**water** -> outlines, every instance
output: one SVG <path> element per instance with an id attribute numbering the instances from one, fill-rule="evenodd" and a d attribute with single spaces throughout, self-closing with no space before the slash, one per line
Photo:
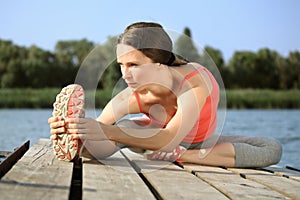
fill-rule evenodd
<path id="1" fill-rule="evenodd" d="M 261 136 L 272 137 L 280 141 L 283 146 L 283 157 L 279 164 L 282 166 L 288 165 L 300 168 L 300 161 L 299 157 L 300 151 L 300 127 L 299 119 L 300 115 L 300 110 L 228 110 L 226 114 L 226 119 L 222 134 L 227 135 Z M 50 129 L 47 120 L 51 114 L 52 110 L 48 109 L 39 109 L 35 110 L 23 109 L 0 109 L 0 151 L 13 151 L 14 148 L 19 146 L 29 139 L 32 145 L 41 138 L 48 138 Z M 94 117 L 101 112 L 95 113 L 90 111 L 87 116 Z"/>

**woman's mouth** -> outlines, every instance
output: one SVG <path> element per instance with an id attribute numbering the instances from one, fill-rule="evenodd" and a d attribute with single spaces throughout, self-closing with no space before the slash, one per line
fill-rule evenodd
<path id="1" fill-rule="evenodd" d="M 127 85 L 130 87 L 134 87 L 136 84 L 137 83 L 131 82 L 127 82 Z"/>

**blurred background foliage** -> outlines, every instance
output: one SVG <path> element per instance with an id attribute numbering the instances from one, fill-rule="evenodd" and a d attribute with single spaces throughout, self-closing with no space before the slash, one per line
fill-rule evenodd
<path id="1" fill-rule="evenodd" d="M 82 65 L 101 66 L 105 66 L 105 70 L 99 78 L 97 87 L 102 95 L 102 102 L 98 105 L 102 107 L 111 98 L 112 92 L 121 77 L 120 69 L 116 61 L 115 48 L 117 38 L 109 36 L 104 44 L 96 44 L 86 39 L 58 41 L 53 52 L 42 49 L 34 45 L 27 47 L 16 45 L 12 41 L 0 39 L 0 107 L 48 107 L 54 99 L 50 97 L 55 95 L 61 88 L 69 84 L 74 83 L 77 73 Z M 291 52 L 285 57 L 273 50 L 266 48 L 259 49 L 257 52 L 247 51 L 236 51 L 229 60 L 225 63 L 221 50 L 210 46 L 206 46 L 202 49 L 197 47 L 193 42 L 190 28 L 185 28 L 182 35 L 174 42 L 174 53 L 190 61 L 199 63 L 208 68 L 215 69 L 212 65 L 216 66 L 220 73 L 227 91 L 228 101 L 228 106 L 233 108 L 272 107 L 298 108 L 300 99 L 300 51 L 295 51 Z M 96 68 L 93 68 L 85 74 L 87 80 L 95 76 Z M 280 94 L 281 98 L 277 95 L 269 91 L 287 91 L 288 89 L 292 92 Z M 31 100 L 22 101 L 28 93 L 33 96 Z M 273 104 L 269 102 L 271 99 L 276 100 Z"/>
<path id="2" fill-rule="evenodd" d="M 116 37 L 108 37 L 106 43 L 97 45 L 86 39 L 76 40 L 58 41 L 53 52 L 42 49 L 34 45 L 27 47 L 19 46 L 8 40 L 0 40 L 0 88 L 32 88 L 61 87 L 74 82 L 77 73 L 86 56 L 97 46 L 98 62 L 109 63 L 98 85 L 99 89 L 113 88 L 121 76 L 118 64 L 116 62 L 115 49 Z M 217 67 L 223 79 L 224 84 L 227 89 L 237 88 L 282 89 L 300 89 L 300 51 L 290 52 L 288 56 L 284 57 L 275 51 L 267 48 L 262 48 L 256 52 L 246 51 L 236 51 L 226 64 L 220 50 L 210 46 L 205 46 L 201 52 L 196 47 L 192 40 L 191 30 L 185 27 L 184 34 L 177 39 L 174 43 L 174 52 L 190 61 L 197 62 L 209 68 L 212 62 L 207 59 L 212 59 Z"/>

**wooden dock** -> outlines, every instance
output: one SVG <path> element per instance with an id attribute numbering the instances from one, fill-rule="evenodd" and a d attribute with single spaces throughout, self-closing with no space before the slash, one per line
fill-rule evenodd
<path id="1" fill-rule="evenodd" d="M 55 159 L 52 149 L 52 143 L 47 139 L 40 139 L 37 143 L 32 146 L 24 155 L 0 180 L 0 199 L 8 200 L 27 199 L 79 199 L 89 200 L 100 199 L 140 199 L 144 200 L 151 199 L 257 199 L 300 199 L 300 174 L 299 170 L 285 167 L 273 166 L 262 169 L 238 169 L 217 167 L 199 166 L 199 165 L 171 163 L 163 161 L 150 161 L 145 159 L 140 155 L 132 153 L 125 149 L 104 160 L 93 160 L 84 158 L 77 163 L 61 161 Z"/>

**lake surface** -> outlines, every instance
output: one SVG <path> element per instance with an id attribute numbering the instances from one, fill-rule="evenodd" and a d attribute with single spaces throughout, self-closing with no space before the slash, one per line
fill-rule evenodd
<path id="1" fill-rule="evenodd" d="M 222 135 L 234 135 L 257 136 L 271 137 L 280 141 L 283 146 L 283 157 L 279 164 L 282 166 L 289 165 L 300 169 L 300 161 L 299 157 L 300 153 L 300 110 L 227 110 Z M 0 109 L 0 151 L 13 151 L 14 148 L 19 146 L 29 139 L 32 146 L 40 138 L 49 138 L 49 131 L 50 131 L 47 120 L 52 113 L 52 109 L 38 109 L 34 110 L 26 109 Z M 91 111 L 87 112 L 87 116 L 91 117 L 95 117 L 101 113 L 101 110 L 95 112 Z"/>

